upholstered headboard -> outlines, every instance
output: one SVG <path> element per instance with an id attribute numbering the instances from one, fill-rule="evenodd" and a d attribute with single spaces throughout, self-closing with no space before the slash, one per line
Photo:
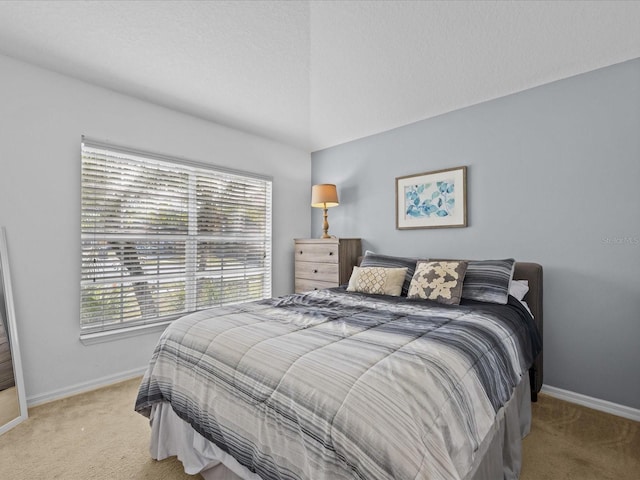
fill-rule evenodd
<path id="1" fill-rule="evenodd" d="M 543 271 L 542 266 L 536 263 L 524 262 L 516 262 L 513 278 L 517 280 L 527 280 L 529 285 L 529 290 L 523 299 L 529 306 L 534 317 L 535 322 L 542 338 L 543 332 Z M 535 393 L 539 392 L 542 386 L 543 380 L 543 353 L 542 351 L 536 359 L 530 372 L 531 382 L 532 397 L 535 398 Z"/>
<path id="2" fill-rule="evenodd" d="M 517 280 L 527 280 L 529 285 L 529 290 L 523 299 L 529 306 L 534 317 L 542 334 L 543 306 L 543 293 L 542 289 L 543 283 L 542 266 L 536 263 L 524 262 L 516 262 L 513 278 Z"/>

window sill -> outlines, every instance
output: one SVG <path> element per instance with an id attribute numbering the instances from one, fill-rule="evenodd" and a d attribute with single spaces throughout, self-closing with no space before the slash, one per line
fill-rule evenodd
<path id="1" fill-rule="evenodd" d="M 163 331 L 170 324 L 172 320 L 146 325 L 142 325 L 114 330 L 102 332 L 83 334 L 80 335 L 80 340 L 83 345 L 91 345 L 120 340 L 140 335 L 149 334 Z"/>

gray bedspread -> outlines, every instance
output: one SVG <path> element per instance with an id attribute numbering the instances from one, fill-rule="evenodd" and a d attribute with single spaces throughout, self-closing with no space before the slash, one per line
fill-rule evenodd
<path id="1" fill-rule="evenodd" d="M 154 402 L 169 402 L 179 417 L 263 479 L 428 479 L 432 480 L 464 478 L 473 466 L 477 447 L 491 431 L 497 411 L 505 404 L 540 349 L 540 341 L 529 313 L 513 298 L 506 306 L 467 301 L 458 307 L 396 297 L 370 296 L 332 289 L 201 311 L 176 320 L 161 336 L 141 385 L 135 408 L 147 417 Z"/>

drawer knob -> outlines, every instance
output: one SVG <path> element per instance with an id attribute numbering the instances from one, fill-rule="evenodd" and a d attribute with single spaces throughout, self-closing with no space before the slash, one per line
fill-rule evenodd
<path id="1" fill-rule="evenodd" d="M 332 250 L 330 253 L 329 251 L 329 255 L 332 256 L 333 254 Z"/>
<path id="2" fill-rule="evenodd" d="M 301 251 L 300 249 L 299 254 L 302 255 L 303 253 L 302 249 Z"/>
<path id="3" fill-rule="evenodd" d="M 318 271 L 319 270 L 315 269 L 314 268 L 313 273 L 318 273 Z"/>

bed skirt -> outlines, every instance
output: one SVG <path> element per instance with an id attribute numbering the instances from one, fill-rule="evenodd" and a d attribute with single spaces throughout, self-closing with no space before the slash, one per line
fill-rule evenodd
<path id="1" fill-rule="evenodd" d="M 150 452 L 153 459 L 160 460 L 176 455 L 183 465 L 185 473 L 193 475 L 200 473 L 205 480 L 261 480 L 260 476 L 256 475 L 240 464 L 231 456 L 193 430 L 190 425 L 175 414 L 169 403 L 159 403 L 152 406 L 151 418 L 151 435 Z M 490 433 L 478 449 L 473 469 L 463 480 L 493 480 L 497 479 L 518 480 L 522 459 L 522 439 L 529 433 L 531 422 L 530 388 L 528 376 L 526 374 L 514 391 L 511 399 L 499 411 L 494 425 Z"/>

